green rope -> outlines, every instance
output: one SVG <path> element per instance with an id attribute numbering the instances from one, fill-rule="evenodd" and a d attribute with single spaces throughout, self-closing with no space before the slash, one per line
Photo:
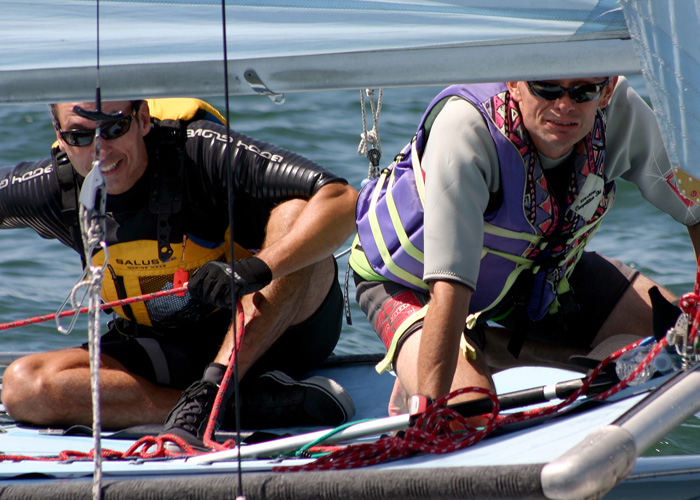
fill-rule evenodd
<path id="1" fill-rule="evenodd" d="M 316 458 L 307 451 L 312 447 L 318 445 L 330 437 L 344 430 L 357 424 L 371 421 L 375 419 L 366 419 L 347 423 L 331 430 L 327 433 L 309 443 L 292 453 L 292 452 L 279 455 L 282 456 L 293 456 L 297 458 L 301 457 L 308 458 Z M 328 453 L 320 453 L 315 456 L 322 456 Z"/>

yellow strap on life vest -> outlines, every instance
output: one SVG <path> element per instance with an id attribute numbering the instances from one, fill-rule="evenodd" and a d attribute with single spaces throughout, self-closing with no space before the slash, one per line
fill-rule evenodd
<path id="1" fill-rule="evenodd" d="M 352 243 L 349 261 L 350 265 L 355 273 L 359 274 L 364 279 L 368 281 L 389 281 L 388 279 L 376 273 L 370 264 L 365 254 L 361 249 L 359 238 L 359 235 L 356 234 Z"/>
<path id="2" fill-rule="evenodd" d="M 373 236 L 383 262 L 391 273 L 405 281 L 414 285 L 422 289 L 429 289 L 428 285 L 422 280 L 397 265 L 393 260 L 390 252 L 382 235 L 376 208 L 383 185 L 387 182 L 387 171 L 385 170 L 380 176 L 377 183 L 374 188 L 368 212 L 368 218 Z"/>
<path id="3" fill-rule="evenodd" d="M 424 253 L 413 245 L 408 236 L 402 223 L 393 195 L 393 188 L 396 177 L 395 176 L 395 169 L 392 169 L 392 171 L 386 193 L 386 198 L 387 206 L 394 229 L 399 239 L 402 249 L 413 258 L 420 262 L 424 262 Z"/>
<path id="4" fill-rule="evenodd" d="M 542 238 L 541 236 L 528 233 L 515 231 L 499 227 L 485 221 L 484 224 L 484 232 L 497 236 L 510 239 L 523 240 L 528 241 L 534 244 L 538 244 Z"/>

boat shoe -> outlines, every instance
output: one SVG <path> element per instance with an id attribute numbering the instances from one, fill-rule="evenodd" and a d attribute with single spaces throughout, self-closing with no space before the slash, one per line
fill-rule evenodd
<path id="1" fill-rule="evenodd" d="M 298 381 L 279 371 L 272 371 L 262 375 L 256 380 L 246 385 L 245 394 L 242 394 L 241 417 L 241 427 L 247 429 L 263 429 L 314 425 L 337 426 L 349 420 L 355 414 L 355 406 L 351 397 L 340 384 L 328 378 L 317 376 Z M 196 382 L 184 391 L 166 420 L 161 434 L 175 434 L 196 449 L 202 451 L 208 450 L 202 440 L 218 390 L 218 385 L 210 381 L 205 379 Z M 225 415 L 218 420 L 224 422 L 223 428 L 235 429 L 235 398 L 231 397 L 227 405 Z"/>
<path id="2" fill-rule="evenodd" d="M 219 386 L 207 380 L 201 380 L 194 383 L 183 392 L 168 416 L 160 435 L 173 434 L 181 438 L 194 448 L 200 451 L 208 451 L 202 440 L 218 390 Z M 181 451 L 177 445 L 173 451 Z"/>
<path id="3" fill-rule="evenodd" d="M 280 371 L 271 371 L 260 376 L 257 380 L 247 383 L 241 395 L 241 427 L 245 429 L 264 429 L 303 426 L 336 426 L 347 422 L 355 413 L 355 406 L 351 397 L 343 387 L 335 381 L 325 377 L 315 376 L 298 381 Z M 222 427 L 228 429 L 235 429 L 235 414 L 234 397 L 229 402 Z"/>

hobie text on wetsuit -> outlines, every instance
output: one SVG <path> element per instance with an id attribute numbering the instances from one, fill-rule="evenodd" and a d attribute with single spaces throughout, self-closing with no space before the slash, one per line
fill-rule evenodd
<path id="1" fill-rule="evenodd" d="M 187 135 L 189 139 L 198 136 L 204 139 L 210 139 L 221 142 L 228 143 L 232 143 L 236 139 L 230 136 L 208 129 L 203 129 L 199 128 L 194 130 L 190 129 L 187 130 Z M 262 150 L 254 144 L 247 144 L 241 140 L 237 140 L 236 147 L 245 149 L 255 153 L 274 162 L 281 162 L 285 159 L 281 155 Z"/>
<path id="2" fill-rule="evenodd" d="M 20 176 L 16 175 L 12 175 L 7 178 L 0 180 L 0 189 L 6 188 L 10 185 L 12 185 L 30 180 L 45 174 L 51 173 L 53 170 L 52 164 L 44 167 L 40 167 L 26 172 Z"/>

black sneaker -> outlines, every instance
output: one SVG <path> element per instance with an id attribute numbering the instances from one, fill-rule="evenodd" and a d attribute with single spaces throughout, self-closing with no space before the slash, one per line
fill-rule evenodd
<path id="1" fill-rule="evenodd" d="M 201 380 L 194 383 L 185 390 L 169 414 L 160 435 L 173 434 L 181 438 L 195 449 L 202 451 L 209 451 L 202 441 L 204 434 L 218 390 L 218 386 L 210 381 Z M 181 451 L 178 446 L 168 443 L 167 447 L 173 451 Z"/>
<path id="2" fill-rule="evenodd" d="M 279 370 L 263 374 L 258 380 L 246 385 L 242 395 L 241 427 L 245 429 L 263 429 L 302 426 L 336 426 L 346 422 L 355 414 L 355 406 L 351 397 L 340 384 L 328 378 L 315 376 L 298 382 Z M 225 428 L 235 429 L 235 410 L 233 397 L 226 412 Z"/>

